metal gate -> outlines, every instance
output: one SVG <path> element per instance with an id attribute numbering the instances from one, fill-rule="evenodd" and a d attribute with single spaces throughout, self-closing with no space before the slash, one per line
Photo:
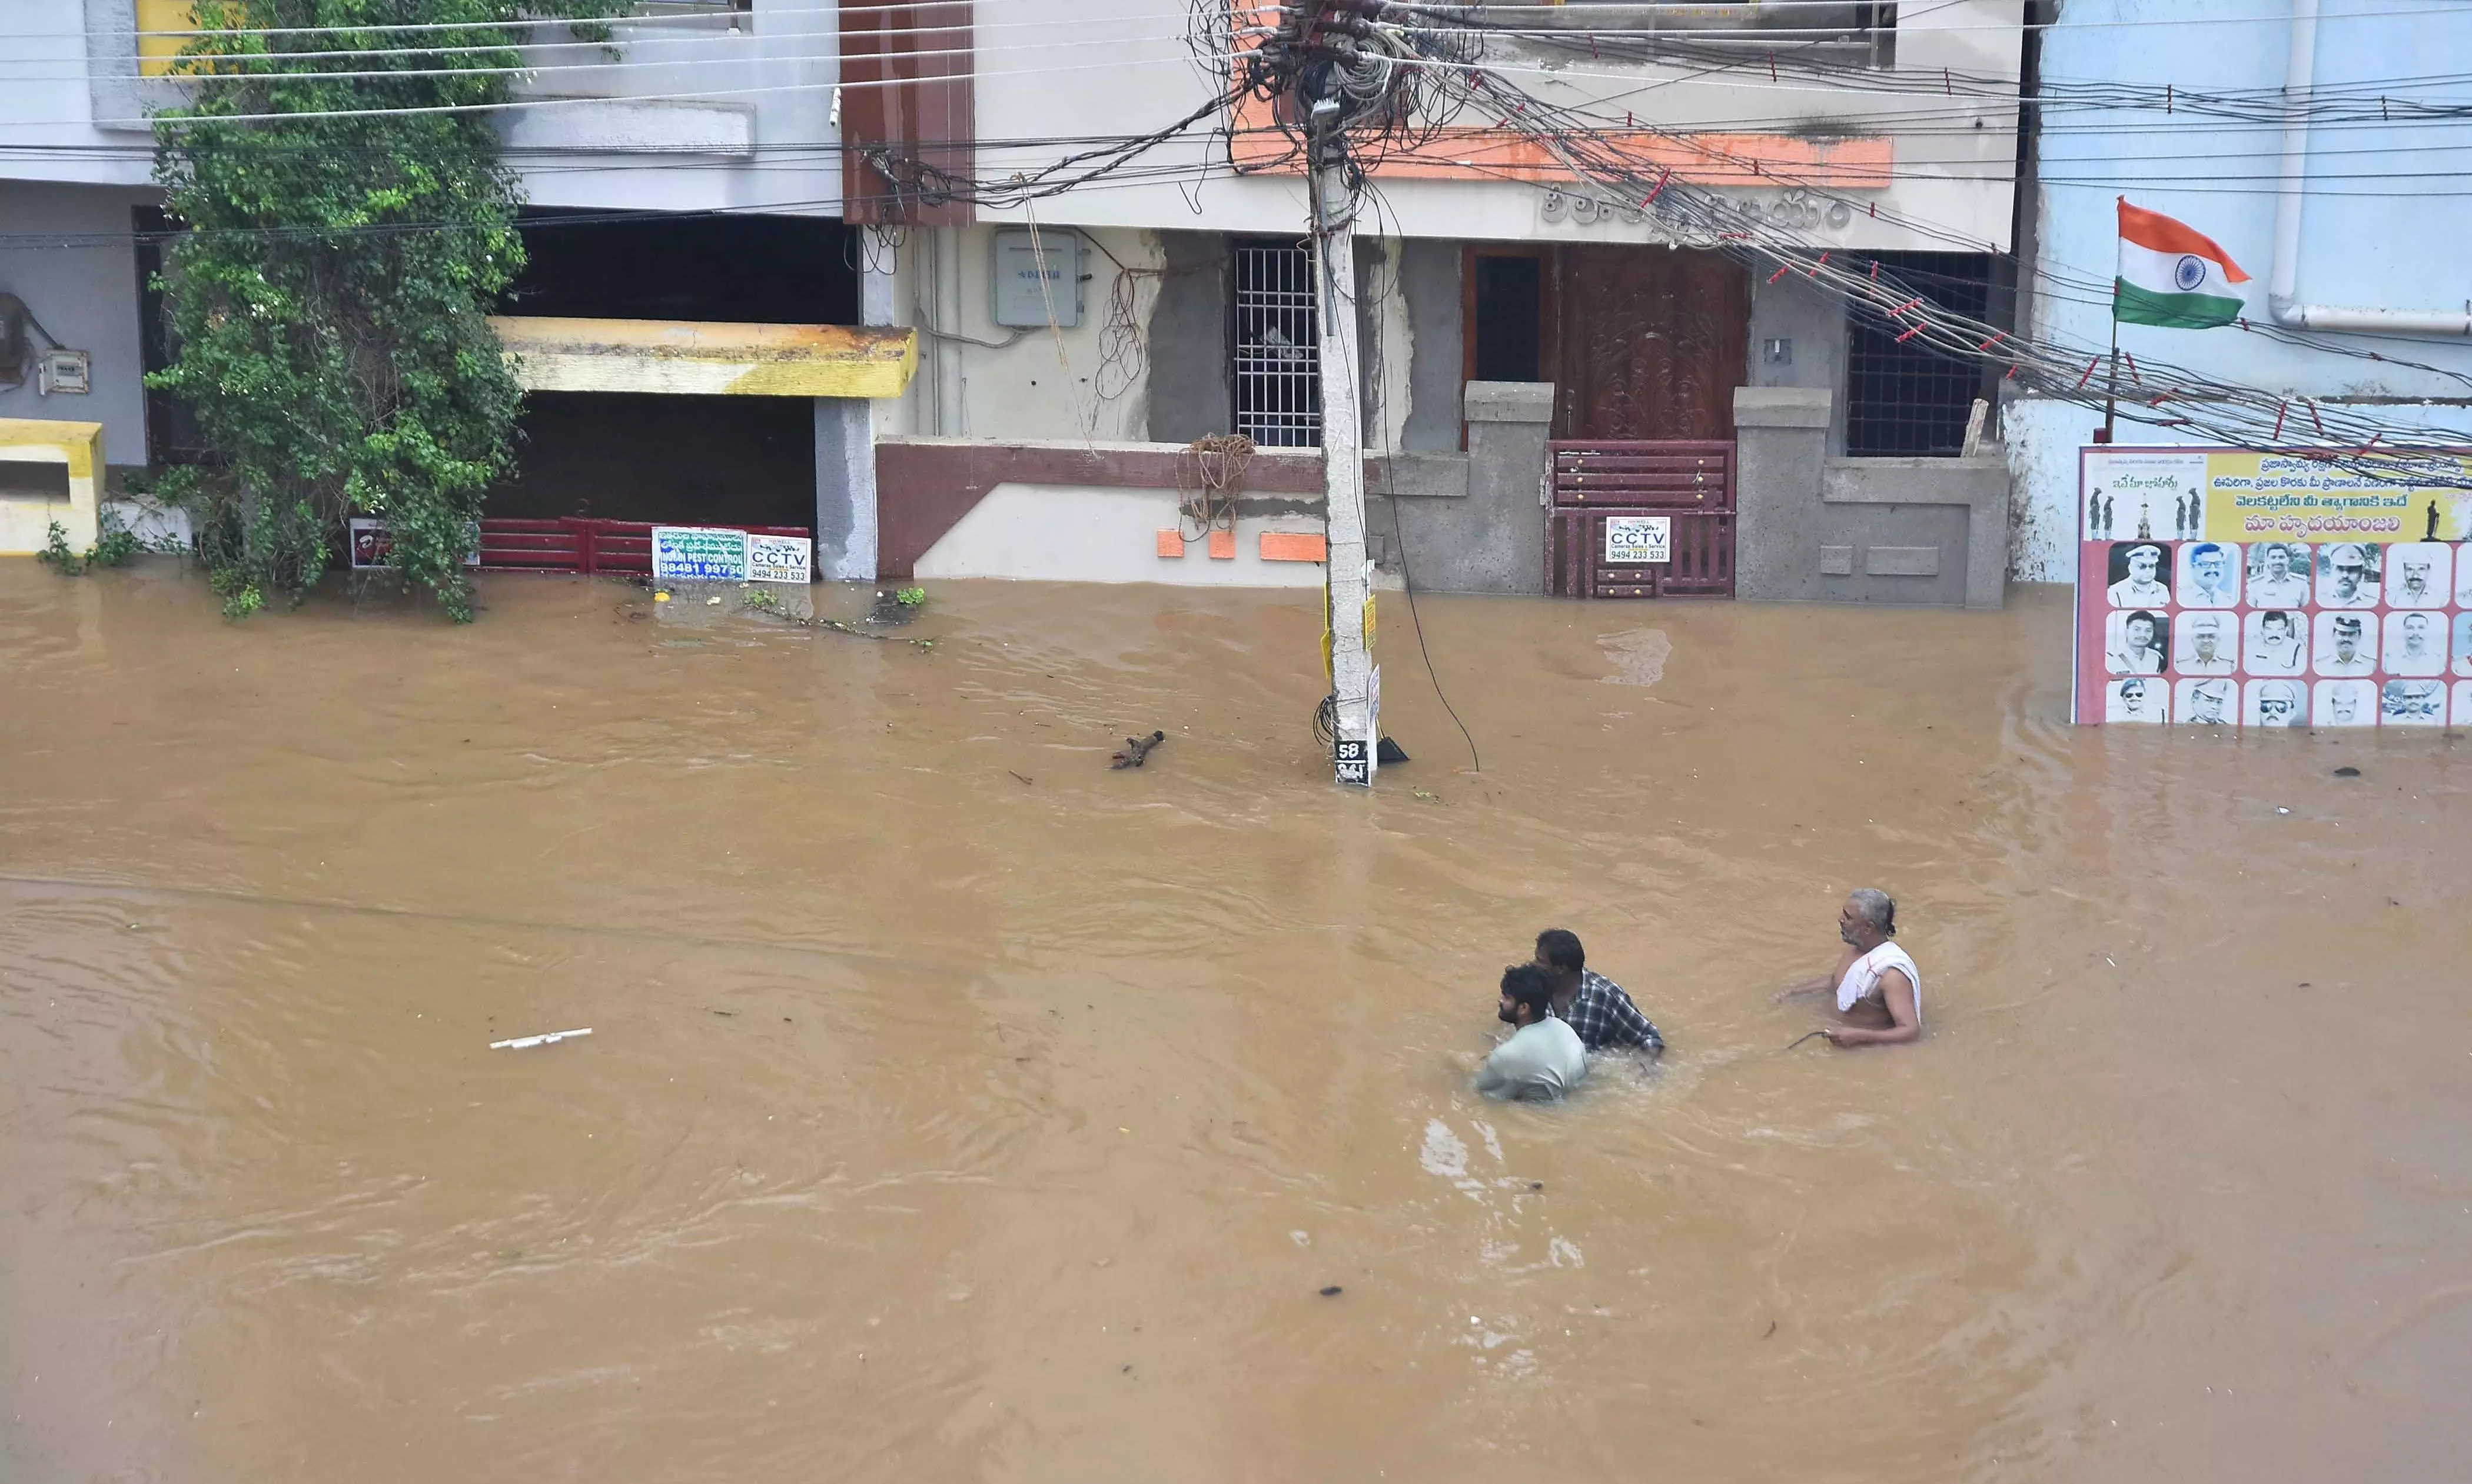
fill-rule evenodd
<path id="1" fill-rule="evenodd" d="M 585 518 L 542 519 L 483 518 L 478 565 L 489 569 L 547 572 L 651 574 L 652 568 L 652 523 Z M 718 529 L 743 530 L 753 535 L 810 537 L 810 528 L 725 526 Z"/>
<path id="2" fill-rule="evenodd" d="M 1734 596 L 1735 444 L 1730 440 L 1646 441 L 1556 440 L 1547 444 L 1551 501 L 1546 546 L 1546 589 L 1557 596 L 1603 598 L 1730 597 Z M 1619 517 L 1664 519 L 1670 535 L 1668 561 L 1622 564 L 1607 558 L 1608 519 Z"/>

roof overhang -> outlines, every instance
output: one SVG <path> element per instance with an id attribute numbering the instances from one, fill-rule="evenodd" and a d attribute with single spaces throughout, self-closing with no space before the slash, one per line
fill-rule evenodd
<path id="1" fill-rule="evenodd" d="M 886 398 L 901 395 L 916 366 L 916 332 L 910 328 L 493 316 L 489 321 L 511 360 L 518 382 L 527 391 L 583 391 L 698 395 Z"/>

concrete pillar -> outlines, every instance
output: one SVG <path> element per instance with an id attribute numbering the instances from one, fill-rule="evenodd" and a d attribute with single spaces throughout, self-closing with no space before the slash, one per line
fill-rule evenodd
<path id="1" fill-rule="evenodd" d="M 887 229 L 869 226 L 860 228 L 860 324 L 870 326 L 890 325 L 895 322 L 896 238 Z"/>
<path id="2" fill-rule="evenodd" d="M 1735 390 L 1737 459 L 1736 593 L 1745 600 L 1783 600 L 1803 597 L 1809 555 L 1820 543 L 1825 516 L 1821 497 L 1833 394 L 1823 388 L 1743 388 Z"/>
<path id="3" fill-rule="evenodd" d="M 817 398 L 813 407 L 817 494 L 816 570 L 819 579 L 872 581 L 877 577 L 878 515 L 872 403 L 866 399 Z M 860 322 L 867 326 L 894 324 L 895 240 L 881 228 L 862 227 L 860 242 Z"/>
<path id="4" fill-rule="evenodd" d="M 1553 381 L 1472 381 L 1460 394 L 1468 418 L 1468 503 L 1449 512 L 1459 526 L 1451 569 L 1434 586 L 1484 594 L 1541 594 L 1545 589 L 1545 432 L 1553 421 Z"/>
<path id="5" fill-rule="evenodd" d="M 1544 592 L 1545 452 L 1557 391 L 1554 383 L 1467 382 L 1462 397 L 1468 427 L 1468 494 L 1458 580 L 1450 584 L 1460 590 L 1537 594 Z"/>
<path id="6" fill-rule="evenodd" d="M 862 398 L 815 398 L 814 434 L 817 495 L 816 569 L 819 579 L 872 581 L 877 576 L 877 486 L 871 402 Z"/>

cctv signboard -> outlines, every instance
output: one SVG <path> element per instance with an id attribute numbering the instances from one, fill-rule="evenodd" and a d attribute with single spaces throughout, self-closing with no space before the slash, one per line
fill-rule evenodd
<path id="1" fill-rule="evenodd" d="M 1669 563 L 1673 560 L 1671 515 L 1609 515 L 1604 518 L 1604 564 L 1608 567 Z"/>
<path id="2" fill-rule="evenodd" d="M 2073 718 L 2082 724 L 2175 724 L 2222 727 L 2438 727 L 2472 724 L 2472 455 L 2399 458 L 2369 470 L 2333 466 L 2305 453 L 2193 448 L 2090 447 L 2081 451 Z"/>
<path id="3" fill-rule="evenodd" d="M 812 581 L 812 540 L 806 537 L 750 534 L 748 539 L 748 578 L 751 581 L 806 585 Z"/>

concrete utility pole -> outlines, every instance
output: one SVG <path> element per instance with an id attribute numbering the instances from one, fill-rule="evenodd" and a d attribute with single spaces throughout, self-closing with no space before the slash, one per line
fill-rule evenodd
<path id="1" fill-rule="evenodd" d="M 1370 787 L 1378 764 L 1379 673 L 1371 659 L 1371 563 L 1367 559 L 1353 241 L 1354 203 L 1347 185 L 1341 106 L 1335 100 L 1315 101 L 1310 109 L 1309 188 L 1312 200 L 1319 333 L 1321 441 L 1324 458 L 1327 546 L 1326 593 L 1330 676 L 1336 700 L 1334 766 L 1339 783 Z"/>

